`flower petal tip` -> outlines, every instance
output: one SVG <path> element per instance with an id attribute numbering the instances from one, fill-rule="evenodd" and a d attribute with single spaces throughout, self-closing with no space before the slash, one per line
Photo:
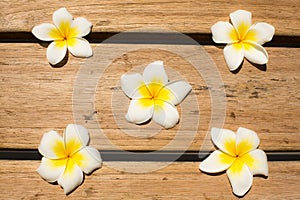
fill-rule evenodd
<path id="1" fill-rule="evenodd" d="M 56 65 L 60 63 L 65 57 L 67 52 L 67 47 L 66 42 L 62 41 L 55 41 L 51 43 L 50 44 L 47 49 L 47 56 L 48 62 L 52 65 Z"/>
<path id="2" fill-rule="evenodd" d="M 216 23 L 211 27 L 212 37 L 213 41 L 216 43 L 232 43 L 237 42 L 237 36 L 235 36 L 235 31 L 233 26 L 228 22 L 221 21 Z"/>

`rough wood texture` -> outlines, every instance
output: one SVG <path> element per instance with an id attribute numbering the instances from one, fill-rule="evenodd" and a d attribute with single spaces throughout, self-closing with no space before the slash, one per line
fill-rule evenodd
<path id="1" fill-rule="evenodd" d="M 118 32 L 134 28 L 149 27 L 160 27 L 167 28 L 187 33 L 210 33 L 210 26 L 220 20 L 229 21 L 229 13 L 239 9 L 243 9 L 252 12 L 254 22 L 264 21 L 275 26 L 277 35 L 300 35 L 300 19 L 299 14 L 300 0 L 267 0 L 263 1 L 241 0 L 234 1 L 220 0 L 209 1 L 187 0 L 154 0 L 148 1 L 128 0 L 124 1 L 114 0 L 95 1 L 89 2 L 79 0 L 67 1 L 34 1 L 24 0 L 20 1 L 16 0 L 5 0 L 0 2 L 1 13 L 0 16 L 0 31 L 30 31 L 34 25 L 46 22 L 52 22 L 52 13 L 60 7 L 65 7 L 76 17 L 81 16 L 86 17 L 93 23 L 93 32 Z"/>
<path id="2" fill-rule="evenodd" d="M 66 65 L 60 68 L 51 68 L 45 57 L 46 48 L 36 44 L 0 44 L 1 53 L 0 58 L 0 90 L 0 128 L 1 148 L 37 148 L 42 136 L 46 131 L 53 130 L 62 131 L 67 124 L 74 122 L 72 110 L 72 97 L 74 85 L 81 66 L 86 66 L 89 60 L 80 59 L 70 56 Z M 193 85 L 193 94 L 196 98 L 199 106 L 199 111 L 185 114 L 183 108 L 180 116 L 188 115 L 188 120 L 199 116 L 199 130 L 193 140 L 194 128 L 185 128 L 186 134 L 179 135 L 177 143 L 167 149 L 184 149 L 188 145 L 188 149 L 198 151 L 203 145 L 204 138 L 208 131 L 211 120 L 211 88 L 208 88 L 203 78 L 204 74 L 200 75 L 192 66 L 179 56 L 167 51 L 148 49 L 141 49 L 137 51 L 128 52 L 117 58 L 106 58 L 112 60 L 112 63 L 102 75 L 95 90 L 84 90 L 86 94 L 95 94 L 94 110 L 87 111 L 87 106 L 80 107 L 79 118 L 74 119 L 91 129 L 91 144 L 100 149 L 112 149 L 104 140 L 105 135 L 114 145 L 127 150 L 154 150 L 162 148 L 172 141 L 180 128 L 181 124 L 170 130 L 161 130 L 153 124 L 140 127 L 127 123 L 123 117 L 127 110 L 128 100 L 121 91 L 119 85 L 120 76 L 128 71 L 134 70 L 141 72 L 148 63 L 159 59 L 164 61 L 170 74 L 173 70 Z M 299 120 L 300 82 L 299 76 L 300 50 L 296 48 L 267 48 L 270 58 L 266 73 L 260 70 L 245 60 L 241 70 L 238 74 L 232 74 L 228 69 L 223 58 L 222 49 L 210 46 L 204 47 L 215 63 L 224 83 L 225 92 L 227 97 L 226 108 L 225 128 L 236 130 L 240 125 L 254 130 L 258 133 L 261 140 L 261 147 L 265 150 L 300 150 Z M 98 57 L 110 55 L 109 51 L 95 56 L 96 67 L 100 64 L 96 62 Z M 104 135 L 98 134 L 97 122 L 100 122 Z M 190 146 L 186 142 L 187 137 L 192 138 Z M 209 139 L 204 143 L 211 145 Z M 97 52 L 97 45 L 93 45 L 94 49 Z M 85 101 L 84 94 L 81 100 Z M 112 102 L 117 97 L 117 102 Z M 134 135 L 138 131 L 139 136 Z M 178 79 L 175 75 L 171 77 Z"/>
<path id="3" fill-rule="evenodd" d="M 229 182 L 225 174 L 217 176 L 211 176 L 200 172 L 198 168 L 199 163 L 188 162 L 186 163 L 173 163 L 165 168 L 152 172 L 139 174 L 135 174 L 116 170 L 109 167 L 110 163 L 106 163 L 103 168 L 96 171 L 90 176 L 86 176 L 84 183 L 75 191 L 68 196 L 65 196 L 62 189 L 57 185 L 50 184 L 42 180 L 35 171 L 39 165 L 39 161 L 0 161 L 0 167 L 1 183 L 0 185 L 1 195 L 0 199 L 84 199 L 183 199 L 236 199 L 232 193 Z M 299 170 L 300 162 L 272 162 L 269 165 L 270 174 L 268 178 L 258 177 L 254 178 L 252 187 L 250 191 L 243 199 L 272 199 L 276 200 L 283 199 L 295 199 L 299 198 L 300 192 L 300 188 L 298 183 L 300 176 Z M 130 169 L 142 163 L 131 163 L 121 163 Z M 154 163 L 143 163 L 143 165 Z M 162 163 L 155 163 L 157 165 Z"/>
<path id="4" fill-rule="evenodd" d="M 212 145 L 207 135 L 211 127 L 217 120 L 225 128 L 235 130 L 240 126 L 255 130 L 259 135 L 261 142 L 260 148 L 264 150 L 279 151 L 300 151 L 300 145 L 300 94 L 300 49 L 284 47 L 300 47 L 296 42 L 300 39 L 300 0 L 267 0 L 263 1 L 239 0 L 232 1 L 222 0 L 205 1 L 191 0 L 147 0 L 59 1 L 5 0 L 0 2 L 0 41 L 5 42 L 8 37 L 11 43 L 0 43 L 0 148 L 17 149 L 37 149 L 43 134 L 50 130 L 56 130 L 61 133 L 67 124 L 75 122 L 89 127 L 92 145 L 101 150 L 108 150 L 118 148 L 126 150 L 189 150 L 194 151 L 210 149 Z M 205 36 L 205 42 L 210 44 L 210 27 L 219 20 L 229 21 L 229 13 L 241 8 L 252 12 L 254 22 L 268 22 L 276 28 L 277 44 L 283 47 L 267 47 L 269 61 L 265 72 L 262 66 L 255 66 L 246 61 L 238 74 L 234 74 L 229 71 L 224 61 L 222 48 L 210 45 L 203 48 L 213 60 L 206 58 L 197 60 L 206 69 L 200 73 L 187 60 L 172 51 L 158 49 L 159 45 L 140 46 L 140 49 L 113 56 L 116 50 L 124 47 L 118 43 L 101 52 L 98 45 L 92 44 L 96 55 L 89 59 L 80 59 L 70 56 L 63 67 L 51 68 L 46 59 L 46 43 L 17 43 L 34 41 L 30 31 L 36 25 L 46 22 L 52 23 L 52 13 L 60 7 L 66 7 L 74 17 L 84 16 L 92 22 L 94 41 L 106 35 L 102 32 L 115 33 L 136 28 L 166 28 L 185 33 L 194 33 L 199 37 Z M 0 160 L 0 199 L 168 199 L 238 199 L 233 195 L 225 174 L 218 176 L 210 176 L 199 171 L 197 162 L 177 162 L 159 170 L 147 171 L 150 167 L 157 166 L 164 167 L 167 163 L 153 162 L 105 162 L 103 168 L 86 177 L 83 185 L 66 197 L 58 186 L 43 181 L 35 171 L 41 161 L 29 161 Z M 130 100 L 121 91 L 119 81 L 122 74 L 131 71 L 142 72 L 144 67 L 155 60 L 164 60 L 170 80 L 183 78 L 192 85 L 193 91 L 179 107 L 181 122 L 174 128 L 167 131 L 152 123 L 140 127 L 126 122 L 124 118 Z M 255 177 L 252 188 L 243 199 L 298 199 L 300 195 L 299 178 L 300 162 L 269 162 L 269 178 Z M 226 104 L 215 104 L 214 95 L 216 91 L 223 91 L 226 98 Z M 208 76 L 216 77 L 220 76 L 219 84 L 209 84 Z M 179 45 L 171 48 L 187 51 L 193 45 Z M 98 67 L 111 61 L 108 67 L 99 75 Z M 85 88 L 85 84 L 96 80 L 95 87 Z M 213 61 L 216 65 L 212 64 L 213 74 L 207 66 Z M 190 54 L 188 58 L 198 56 L 196 52 Z M 142 170 L 148 173 L 130 173 Z"/>

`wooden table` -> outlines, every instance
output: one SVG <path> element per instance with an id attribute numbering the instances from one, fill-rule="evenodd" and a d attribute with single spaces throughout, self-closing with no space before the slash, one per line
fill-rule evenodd
<path id="1" fill-rule="evenodd" d="M 210 176 L 199 171 L 198 166 L 201 160 L 198 156 L 210 127 L 212 111 L 211 90 L 201 75 L 197 74 L 190 63 L 174 53 L 153 48 L 127 52 L 118 58 L 110 57 L 110 50 L 103 52 L 103 57 L 111 60 L 111 64 L 103 73 L 94 90 L 86 92 L 95 94 L 93 110 L 86 114 L 83 106 L 81 115 L 74 115 L 74 90 L 82 66 L 86 66 L 89 59 L 81 59 L 70 56 L 64 66 L 56 68 L 50 66 L 47 61 L 45 44 L 37 40 L 30 32 L 34 26 L 44 22 L 52 22 L 52 13 L 60 7 L 66 7 L 74 17 L 84 16 L 93 23 L 93 31 L 88 37 L 95 52 L 103 40 L 123 31 L 139 28 L 160 28 L 173 30 L 186 34 L 199 42 L 215 64 L 222 79 L 226 98 L 225 118 L 224 128 L 235 130 L 240 126 L 255 130 L 261 139 L 260 148 L 267 152 L 269 160 L 269 178 L 255 177 L 251 191 L 243 198 L 248 199 L 300 199 L 300 131 L 300 27 L 300 0 L 229 1 L 165 0 L 138 1 L 134 0 L 72 1 L 0 1 L 0 138 L 0 176 L 0 199 L 235 199 L 226 175 Z M 161 169 L 146 173 L 132 173 L 112 167 L 121 165 L 128 169 L 134 169 L 139 165 L 165 165 L 165 160 L 148 160 L 122 159 L 121 150 L 135 152 L 155 151 L 165 146 L 174 138 L 181 125 L 169 130 L 161 130 L 152 137 L 135 137 L 126 133 L 115 120 L 115 114 L 126 112 L 127 104 L 112 110 L 112 98 L 116 92 L 122 94 L 119 85 L 120 76 L 125 73 L 134 69 L 141 69 L 154 60 L 163 60 L 167 67 L 180 73 L 193 86 L 193 93 L 199 104 L 199 111 L 190 115 L 196 117 L 200 114 L 198 130 L 182 158 L 170 163 Z M 67 197 L 57 185 L 49 184 L 41 179 L 35 171 L 39 165 L 41 158 L 37 151 L 42 135 L 49 130 L 56 130 L 61 133 L 67 124 L 79 122 L 90 129 L 91 145 L 103 152 L 104 166 L 90 176 L 86 176 L 84 183 Z M 245 60 L 239 73 L 235 74 L 229 71 L 224 60 L 222 46 L 212 43 L 210 27 L 219 20 L 229 21 L 229 13 L 238 9 L 243 9 L 252 12 L 253 22 L 266 22 L 272 24 L 276 30 L 273 40 L 265 45 L 269 55 L 269 62 L 266 70 L 262 70 Z M 179 143 L 166 150 L 165 154 L 177 152 L 186 148 Z M 103 134 L 120 150 L 116 150 L 104 142 Z M 97 133 L 95 122 L 101 125 L 103 135 Z M 152 125 L 157 129 L 153 122 L 145 126 L 150 130 Z M 188 48 L 188 44 L 183 44 L 182 48 Z M 185 141 L 184 136 L 178 141 Z M 110 153 L 117 157 L 109 157 Z M 117 49 L 119 44 L 114 44 Z"/>

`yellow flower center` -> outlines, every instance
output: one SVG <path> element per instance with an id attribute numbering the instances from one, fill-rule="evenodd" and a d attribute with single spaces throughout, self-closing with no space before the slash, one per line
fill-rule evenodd
<path id="1" fill-rule="evenodd" d="M 83 165 L 84 163 L 85 158 L 82 153 L 77 152 L 84 147 L 83 146 L 82 144 L 79 140 L 71 138 L 65 145 L 63 141 L 57 141 L 53 146 L 53 150 L 58 158 L 53 160 L 51 161 L 53 161 L 51 165 L 53 167 L 59 167 L 66 166 L 65 172 L 66 171 L 70 172 L 70 170 L 74 169 L 72 165 L 76 164 L 77 165 Z"/>
<path id="2" fill-rule="evenodd" d="M 239 42 L 241 42 L 245 40 L 247 35 L 247 33 L 249 29 L 250 25 L 245 23 L 242 23 L 237 27 L 238 37 Z"/>
<path id="3" fill-rule="evenodd" d="M 254 158 L 248 153 L 251 149 L 252 146 L 253 148 L 253 143 L 249 140 L 245 140 L 241 141 L 238 145 L 236 145 L 236 141 L 233 139 L 227 139 L 229 140 L 225 141 L 224 146 L 228 153 L 225 153 L 221 154 L 219 158 L 221 163 L 227 164 L 231 164 L 230 169 L 233 173 L 237 174 L 241 173 L 242 169 L 245 164 L 250 167 L 254 168 L 257 163 L 256 163 Z"/>
<path id="4" fill-rule="evenodd" d="M 234 45 L 234 47 L 238 50 L 242 49 L 243 48 L 247 50 L 248 50 L 252 47 L 251 46 L 248 41 L 254 41 L 254 43 L 257 39 L 257 32 L 254 30 L 250 29 L 251 24 L 244 23 L 240 23 L 238 27 L 237 28 L 232 30 L 229 34 L 232 41 L 236 41 Z"/>
<path id="5" fill-rule="evenodd" d="M 76 43 L 76 39 L 74 39 L 78 36 L 79 32 L 77 27 L 71 27 L 71 25 L 69 21 L 62 21 L 59 26 L 59 27 L 51 29 L 49 33 L 49 36 L 54 39 L 57 43 L 57 46 L 60 47 L 65 47 L 63 46 L 67 43 L 68 46 L 74 46 Z"/>
<path id="6" fill-rule="evenodd" d="M 146 86 L 143 82 L 142 85 L 139 89 L 139 93 L 140 93 L 142 97 L 139 101 L 140 105 L 144 107 L 154 106 L 155 111 L 156 110 L 163 109 L 164 107 L 164 102 L 170 100 L 170 99 L 172 95 L 171 91 L 169 89 L 165 88 L 161 81 L 153 80 L 152 82 L 147 85 Z"/>
<path id="7" fill-rule="evenodd" d="M 68 154 L 67 153 L 65 150 L 64 144 L 63 141 L 57 141 L 53 146 L 53 151 L 58 158 L 63 158 L 67 157 Z"/>

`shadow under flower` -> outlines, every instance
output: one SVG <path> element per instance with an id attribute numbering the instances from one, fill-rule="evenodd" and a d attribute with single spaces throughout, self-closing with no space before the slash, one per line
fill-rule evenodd
<path id="1" fill-rule="evenodd" d="M 262 64 L 262 65 L 254 63 L 253 63 L 249 61 L 249 63 L 250 63 L 255 67 L 260 70 L 266 72 L 267 70 L 267 64 Z"/>
<path id="2" fill-rule="evenodd" d="M 49 48 L 48 47 L 50 44 L 50 42 L 39 42 L 39 45 L 45 48 Z"/>
<path id="3" fill-rule="evenodd" d="M 61 61 L 58 63 L 54 65 L 50 63 L 48 63 L 52 66 L 50 67 L 56 68 L 60 68 L 67 64 L 69 58 L 69 54 L 68 49 L 66 53 L 66 54 L 62 61 Z"/>
<path id="4" fill-rule="evenodd" d="M 257 64 L 250 61 L 246 59 L 251 65 L 260 70 L 266 72 L 267 70 L 267 64 Z M 239 73 L 242 68 L 242 67 L 244 63 L 244 62 L 243 60 L 241 64 L 236 70 L 230 71 L 234 74 L 235 74 Z"/>
<path id="5" fill-rule="evenodd" d="M 241 64 L 240 64 L 238 68 L 232 71 L 230 71 L 234 74 L 235 74 L 239 73 L 242 68 L 242 67 L 244 63 L 244 59 Z"/>
<path id="6" fill-rule="evenodd" d="M 69 51 L 67 50 L 66 54 L 62 61 L 61 61 L 58 63 L 54 65 L 50 63 L 48 64 L 50 64 L 52 68 L 60 68 L 67 64 L 69 57 Z M 47 49 L 51 42 L 40 42 L 39 45 Z"/>

